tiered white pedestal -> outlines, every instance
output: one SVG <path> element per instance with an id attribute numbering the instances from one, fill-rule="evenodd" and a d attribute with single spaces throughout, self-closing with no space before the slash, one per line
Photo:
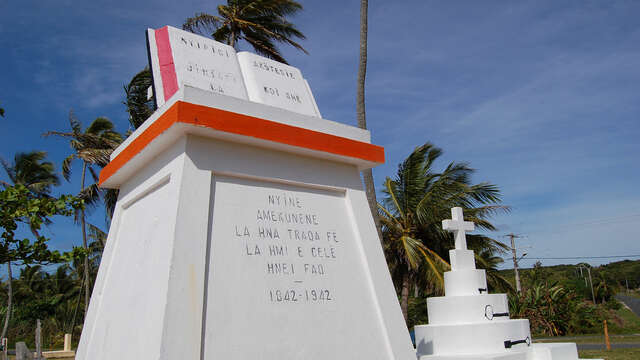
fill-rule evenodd
<path id="1" fill-rule="evenodd" d="M 492 359 L 499 360 L 576 360 L 578 357 L 576 345 L 572 343 L 532 344 L 528 319 L 510 319 L 507 294 L 487 294 L 486 271 L 476 269 L 473 251 L 467 250 L 463 240 L 459 246 L 463 248 L 449 251 L 452 271 L 445 273 L 445 296 L 429 298 L 428 303 L 429 324 L 415 327 L 417 355 L 420 360 Z"/>

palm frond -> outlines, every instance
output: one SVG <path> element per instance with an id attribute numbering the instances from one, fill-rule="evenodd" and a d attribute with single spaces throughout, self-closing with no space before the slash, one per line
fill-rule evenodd
<path id="1" fill-rule="evenodd" d="M 86 208 L 91 208 L 96 206 L 100 200 L 101 193 L 101 189 L 99 188 L 97 183 L 94 183 L 84 188 L 80 193 L 79 196 L 84 202 Z"/>
<path id="2" fill-rule="evenodd" d="M 119 191 L 118 189 L 105 189 L 103 192 L 103 200 L 105 204 L 105 215 L 108 221 L 113 218 L 115 207 L 118 199 Z"/>
<path id="3" fill-rule="evenodd" d="M 295 39 L 305 39 L 305 35 L 286 19 L 302 10 L 302 4 L 292 0 L 228 0 L 226 5 L 217 6 L 218 16 L 202 13 L 196 13 L 194 17 L 188 18 L 183 25 L 183 29 L 189 31 L 203 35 L 208 35 L 219 41 L 235 46 L 239 40 L 243 40 L 250 44 L 256 53 L 283 63 L 287 63 L 280 51 L 274 42 L 288 44 L 303 52 L 308 53 Z"/>
<path id="4" fill-rule="evenodd" d="M 110 120 L 105 117 L 98 117 L 93 121 L 85 131 L 85 134 L 99 135 L 102 133 L 112 132 L 114 128 L 113 124 Z"/>
<path id="5" fill-rule="evenodd" d="M 54 164 L 46 160 L 47 153 L 43 151 L 34 151 L 30 152 L 20 152 L 15 155 L 13 163 L 11 164 L 2 159 L 2 165 L 11 181 L 15 184 L 20 184 L 26 186 L 35 196 L 48 196 L 51 190 L 51 187 L 59 185 L 59 179 L 55 172 Z"/>
<path id="6" fill-rule="evenodd" d="M 210 36 L 219 28 L 223 21 L 222 19 L 216 16 L 205 13 L 196 13 L 194 17 L 187 18 L 182 26 L 183 30 L 202 35 Z"/>
<path id="7" fill-rule="evenodd" d="M 124 88 L 126 97 L 126 101 L 124 103 L 129 116 L 129 122 L 134 129 L 136 129 L 141 126 L 143 122 L 151 116 L 155 110 L 155 103 L 153 98 L 149 99 L 147 97 L 147 91 L 152 85 L 152 74 L 148 67 L 145 67 L 142 71 L 138 72 Z"/>
<path id="8" fill-rule="evenodd" d="M 92 166 L 88 166 L 88 169 L 94 182 L 98 183 L 97 182 L 99 181 L 99 175 Z"/>
<path id="9" fill-rule="evenodd" d="M 72 170 L 71 165 L 73 161 L 77 158 L 77 154 L 73 153 L 75 154 L 71 154 L 64 159 L 62 165 L 63 177 L 68 181 L 70 181 L 70 178 Z"/>
<path id="10" fill-rule="evenodd" d="M 70 110 L 69 115 L 70 129 L 71 127 L 73 134 L 77 134 L 81 133 L 82 129 L 82 127 L 80 121 L 76 118 L 74 113 L 73 110 Z"/>

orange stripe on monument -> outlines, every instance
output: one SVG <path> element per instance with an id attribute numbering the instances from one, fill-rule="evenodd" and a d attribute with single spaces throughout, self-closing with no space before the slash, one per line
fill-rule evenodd
<path id="1" fill-rule="evenodd" d="M 100 173 L 100 185 L 109 178 L 150 143 L 159 135 L 168 129 L 176 122 L 200 126 L 223 132 L 251 137 L 258 139 L 276 142 L 284 144 L 377 163 L 384 163 L 384 148 L 379 146 L 346 138 L 284 124 L 218 109 L 178 101 L 152 124 L 108 164 Z"/>

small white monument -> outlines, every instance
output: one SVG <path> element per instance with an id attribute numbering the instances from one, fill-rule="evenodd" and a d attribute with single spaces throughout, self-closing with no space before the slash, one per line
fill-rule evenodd
<path id="1" fill-rule="evenodd" d="M 576 345 L 572 343 L 540 343 L 532 344 L 529 321 L 525 319 L 510 319 L 507 294 L 487 294 L 486 272 L 475 268 L 474 251 L 467 250 L 465 232 L 474 230 L 474 223 L 464 221 L 462 209 L 457 207 L 452 209 L 452 219 L 442 221 L 444 229 L 455 233 L 455 249 L 450 251 L 451 271 L 445 273 L 445 296 L 427 298 L 429 325 L 415 326 L 416 349 L 419 360 L 468 360 L 473 359 L 496 360 L 578 360 Z"/>
<path id="2" fill-rule="evenodd" d="M 235 82 L 220 83 L 224 92 L 178 74 L 175 92 L 164 92 L 173 75 L 162 75 L 162 66 L 174 67 L 173 74 L 185 64 L 198 63 L 200 68 L 219 69 L 233 65 L 224 53 L 200 58 L 202 52 L 220 48 L 216 42 L 193 44 L 171 49 L 173 61 L 159 63 L 160 71 L 152 64 L 157 95 L 164 94 L 164 104 L 112 154 L 110 163 L 100 173 L 100 186 L 119 189 L 119 196 L 75 359 L 164 360 L 264 359 L 351 360 L 356 359 L 413 360 L 415 356 L 362 185 L 359 171 L 384 163 L 384 148 L 371 144 L 369 131 L 319 118 L 311 112 L 306 114 L 244 99 Z M 278 69 L 294 72 L 296 80 L 303 80 L 300 72 L 280 64 Z M 247 86 L 270 86 L 268 77 Z"/>

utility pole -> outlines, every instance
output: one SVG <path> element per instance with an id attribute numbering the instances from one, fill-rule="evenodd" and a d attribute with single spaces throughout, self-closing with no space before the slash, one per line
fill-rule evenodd
<path id="1" fill-rule="evenodd" d="M 516 285 L 516 289 L 519 294 L 521 291 L 521 285 L 520 278 L 518 270 L 518 262 L 515 241 L 516 238 L 521 238 L 521 236 L 516 235 L 512 233 L 505 235 L 505 237 L 509 237 L 511 242 L 511 246 L 514 268 Z"/>
<path id="2" fill-rule="evenodd" d="M 590 267 L 587 267 L 589 278 L 589 280 L 591 287 L 592 298 L 595 306 L 596 303 L 596 299 L 594 293 L 593 284 L 590 269 Z"/>
<path id="3" fill-rule="evenodd" d="M 593 284 L 590 269 L 590 267 L 582 264 L 577 265 L 580 269 L 582 274 L 582 269 L 583 267 L 587 270 L 588 274 L 590 287 L 591 289 L 592 299 L 594 303 L 595 304 L 596 304 L 596 300 L 595 298 Z M 587 285 L 587 281 L 585 277 L 585 285 Z"/>

